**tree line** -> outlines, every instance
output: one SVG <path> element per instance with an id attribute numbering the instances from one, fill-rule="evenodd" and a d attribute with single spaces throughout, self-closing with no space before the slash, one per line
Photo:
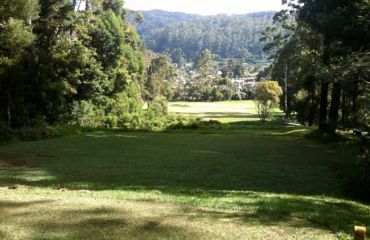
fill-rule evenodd
<path id="1" fill-rule="evenodd" d="M 321 130 L 333 133 L 337 127 L 357 127 L 368 128 L 369 124 L 370 92 L 369 88 L 370 72 L 370 3 L 365 0 L 352 1 L 342 0 L 328 0 L 323 1 L 301 0 L 297 1 L 285 1 L 289 8 L 278 13 L 274 17 L 274 25 L 267 27 L 261 39 L 265 44 L 264 50 L 272 55 L 273 65 L 260 74 L 260 78 L 269 78 L 278 80 L 284 91 L 281 103 L 286 115 L 296 112 L 299 120 L 310 125 L 318 124 Z"/>

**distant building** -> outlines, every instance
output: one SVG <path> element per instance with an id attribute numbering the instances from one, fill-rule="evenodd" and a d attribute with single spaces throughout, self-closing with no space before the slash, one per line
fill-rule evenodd
<path id="1" fill-rule="evenodd" d="M 244 89 L 253 90 L 255 86 L 256 82 L 256 78 L 248 77 L 250 78 L 243 78 L 233 79 L 231 80 L 237 89 L 241 90 Z"/>

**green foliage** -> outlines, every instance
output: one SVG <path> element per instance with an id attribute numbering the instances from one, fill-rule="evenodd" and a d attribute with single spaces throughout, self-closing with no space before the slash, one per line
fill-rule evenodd
<path id="1" fill-rule="evenodd" d="M 16 53 L 23 49 L 31 45 L 35 38 L 35 37 L 32 33 L 29 27 L 27 27 L 23 20 L 19 19 L 9 18 L 9 20 L 1 25 L 1 41 L 3 44 L 2 48 L 11 52 L 10 54 L 12 58 Z"/>
<path id="2" fill-rule="evenodd" d="M 29 23 L 31 21 L 38 18 L 38 15 L 40 11 L 40 7 L 39 2 L 38 0 L 14 0 L 10 1 L 3 1 L 0 5 L 0 14 L 3 18 L 4 19 L 15 18 L 20 19 Z"/>
<path id="3" fill-rule="evenodd" d="M 261 120 L 264 121 L 267 119 L 270 114 L 272 109 L 275 107 L 277 107 L 280 101 L 280 97 L 283 93 L 283 92 L 277 81 L 265 81 L 257 84 L 255 92 L 255 101 L 257 109 L 257 111 Z"/>
<path id="4" fill-rule="evenodd" d="M 236 61 L 233 59 L 231 59 L 225 68 L 221 69 L 223 78 L 239 78 L 244 77 L 244 74 L 245 68 L 242 63 L 243 62 L 237 61 Z"/>
<path id="5" fill-rule="evenodd" d="M 314 103 L 316 103 L 316 99 L 312 99 L 312 98 L 307 90 L 300 90 L 294 95 L 293 106 L 294 106 L 293 110 L 296 114 L 297 119 L 300 123 L 304 124 L 307 123 L 308 119 L 313 118 L 311 123 L 318 123 L 318 119 L 317 114 L 319 110 L 317 104 Z"/>
<path id="6" fill-rule="evenodd" d="M 79 126 L 86 127 L 101 127 L 103 123 L 103 118 L 104 114 L 101 109 L 100 109 L 92 103 L 89 101 L 78 101 L 80 102 L 75 102 L 72 107 L 71 116 L 71 123 Z"/>
<path id="7" fill-rule="evenodd" d="M 193 20 L 200 15 L 177 12 L 169 12 L 161 10 L 151 10 L 147 11 L 140 11 L 143 16 L 143 22 L 136 22 L 137 12 L 130 12 L 129 17 L 130 15 L 130 21 L 136 23 L 136 27 L 140 35 L 144 37 L 150 32 L 156 29 L 165 27 L 170 24 L 182 21 Z"/>
<path id="8" fill-rule="evenodd" d="M 359 126 L 363 127 L 367 125 L 368 120 L 366 107 L 363 101 L 366 96 L 367 83 L 368 67 L 370 62 L 369 55 L 369 3 L 365 0 L 354 2 L 327 0 L 329 1 L 311 1 L 301 0 L 297 1 L 286 1 L 292 8 L 277 13 L 274 18 L 274 26 L 268 27 L 260 40 L 266 41 L 265 50 L 273 54 L 274 63 L 271 67 L 271 78 L 277 79 L 284 88 L 284 105 L 287 114 L 297 110 L 299 119 L 302 123 L 317 124 L 322 131 L 328 131 L 333 135 L 337 127 Z M 294 98 L 302 89 L 308 93 L 304 101 L 298 101 Z"/>
<path id="9" fill-rule="evenodd" d="M 209 50 L 207 49 L 203 51 L 202 52 L 197 60 L 195 64 L 195 67 L 198 71 L 200 73 L 201 77 L 205 78 L 206 77 L 214 72 L 213 59 L 214 59 L 213 56 L 212 52 Z"/>
<path id="10" fill-rule="evenodd" d="M 177 121 L 172 124 L 171 124 L 166 128 L 170 130 L 183 129 L 199 129 L 200 127 L 200 121 L 196 119 L 182 119 L 178 121 Z"/>
<path id="11" fill-rule="evenodd" d="M 190 81 L 187 81 L 185 84 L 176 86 L 175 95 L 177 97 L 173 98 L 177 100 L 198 101 L 216 101 L 229 100 L 236 94 L 237 90 L 234 84 L 231 82 L 227 73 L 222 77 L 218 75 L 217 70 L 217 63 L 215 60 L 216 57 L 210 50 L 206 49 L 201 54 L 195 63 L 196 76 Z M 230 71 L 234 71 L 231 68 Z"/>
<path id="12" fill-rule="evenodd" d="M 110 10 L 114 11 L 117 15 L 119 15 L 123 9 L 124 1 L 122 0 L 104 0 L 102 3 L 103 9 L 106 10 Z"/>
<path id="13" fill-rule="evenodd" d="M 27 102 L 23 93 L 28 87 L 33 85 L 28 81 L 27 76 L 30 59 L 30 49 L 33 50 L 32 45 L 36 37 L 32 31 L 32 21 L 38 17 L 39 6 L 37 1 L 31 0 L 23 1 L 19 0 L 13 1 L 4 1 L 0 3 L 0 54 L 0 97 L 2 104 L 0 104 L 0 121 L 7 121 L 9 127 L 18 126 L 24 123 L 27 119 L 28 108 L 23 105 Z"/>
<path id="14" fill-rule="evenodd" d="M 158 99 L 164 96 L 169 100 L 172 98 L 173 94 L 172 85 L 174 78 L 175 74 L 175 70 L 172 66 L 168 58 L 168 57 L 161 55 L 152 59 L 150 64 L 147 70 L 146 77 L 147 78 L 145 84 L 146 91 L 143 98 L 149 101 L 154 102 Z"/>
<path id="15" fill-rule="evenodd" d="M 26 0 L 19 0 L 8 2 L 0 2 L 0 10 L 2 18 L 0 25 L 0 38 L 1 42 L 0 51 L 0 100 L 5 104 L 0 104 L 0 118 L 13 127 L 22 128 L 31 124 L 31 120 L 38 116 L 44 116 L 47 123 L 68 123 L 92 127 L 128 127 L 139 128 L 143 126 L 151 127 L 150 120 L 162 122 L 166 111 L 162 108 L 155 107 L 144 110 L 144 102 L 141 98 L 147 95 L 157 95 L 156 89 L 151 85 L 145 85 L 144 57 L 142 43 L 134 28 L 128 23 L 122 0 L 88 1 L 85 8 L 77 1 L 44 1 Z M 152 100 L 160 103 L 164 90 L 171 87 L 161 87 L 160 94 Z M 159 64 L 156 72 L 165 72 L 170 65 Z M 35 139 L 44 134 L 35 132 Z"/>

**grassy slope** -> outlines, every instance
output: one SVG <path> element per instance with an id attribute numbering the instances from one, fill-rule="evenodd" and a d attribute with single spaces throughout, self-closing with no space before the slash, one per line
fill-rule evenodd
<path id="1" fill-rule="evenodd" d="M 175 102 L 169 103 L 169 111 L 173 113 L 185 115 L 189 115 L 203 118 L 206 120 L 212 119 L 214 120 L 218 120 L 224 123 L 232 122 L 245 121 L 255 121 L 259 120 L 256 110 L 254 101 L 224 101 L 222 102 Z M 283 113 L 278 109 L 273 109 L 274 116 L 279 116 Z"/>
<path id="2" fill-rule="evenodd" d="M 365 205 L 341 199 L 340 181 L 334 173 L 336 162 L 345 160 L 348 154 L 338 145 L 325 145 L 300 137 L 305 128 L 291 128 L 272 125 L 248 124 L 226 124 L 217 129 L 172 131 L 167 133 L 89 133 L 42 141 L 18 143 L 0 147 L 0 187 L 0 213 L 0 239 L 181 239 L 338 239 L 351 239 L 353 224 L 370 225 L 370 208 Z M 27 161 L 27 167 L 1 167 L 1 160 L 20 163 Z M 7 188 L 14 184 L 21 184 L 15 191 Z"/>
<path id="3" fill-rule="evenodd" d="M 42 230 L 51 239 L 55 239 L 54 227 L 60 235 L 60 239 L 81 239 L 86 230 L 82 230 L 77 226 L 85 226 L 89 229 L 104 228 L 103 232 L 91 234 L 100 240 L 106 231 L 116 233 L 117 240 L 122 233 L 121 225 L 109 225 L 110 221 L 128 221 L 128 238 L 146 238 L 146 234 L 134 236 L 136 227 L 155 222 L 155 228 L 148 233 L 153 238 L 184 238 L 189 235 L 199 239 L 214 238 L 214 229 L 222 226 L 231 239 L 235 239 L 237 234 L 247 239 L 263 238 L 274 239 L 278 236 L 288 239 L 334 239 L 335 234 L 350 233 L 353 224 L 370 224 L 370 210 L 367 206 L 339 199 L 340 189 L 331 168 L 336 161 L 345 157 L 331 147 L 300 138 L 282 137 L 250 136 L 246 134 L 225 134 L 219 130 L 208 134 L 188 133 L 114 133 L 88 134 L 35 142 L 21 143 L 0 147 L 0 155 L 26 160 L 35 166 L 31 168 L 0 168 L 0 183 L 7 186 L 16 183 L 31 187 L 22 187 L 16 190 L 0 189 L 0 219 L 10 219 L 2 223 L 0 230 L 9 239 L 22 239 L 10 236 L 22 221 L 27 227 L 23 229 L 28 237 Z M 98 213 L 109 206 L 131 214 L 119 217 L 115 211 Z M 197 207 L 185 210 L 180 206 L 170 205 L 169 209 L 174 209 L 167 213 L 165 202 Z M 203 227 L 199 229 L 189 222 L 189 218 L 198 219 Z M 166 218 L 168 214 L 178 215 L 174 225 Z M 148 205 L 152 212 L 138 210 Z M 80 207 L 89 214 L 78 215 Z M 45 212 L 46 218 L 32 213 Z M 153 214 L 153 221 L 144 214 Z M 172 231 L 171 226 L 184 231 Z M 70 188 L 77 191 L 62 191 Z M 140 217 L 131 220 L 131 215 Z M 167 231 L 160 229 L 168 225 Z M 208 207 L 213 209 L 202 209 L 198 207 Z M 54 228 L 48 227 L 51 221 Z M 145 200 L 144 204 L 137 200 Z M 136 202 L 121 202 L 129 200 Z"/>

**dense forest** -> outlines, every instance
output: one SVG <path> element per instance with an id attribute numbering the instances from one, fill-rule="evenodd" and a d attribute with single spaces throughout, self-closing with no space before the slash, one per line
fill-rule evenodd
<path id="1" fill-rule="evenodd" d="M 77 1 L 63 0 L 53 1 L 39 0 L 16 0 L 1 2 L 0 7 L 0 119 L 9 126 L 17 128 L 42 122 L 54 123 L 70 123 L 82 125 L 97 126 L 105 125 L 118 126 L 145 125 L 144 119 L 155 118 L 151 109 L 143 111 L 143 102 L 148 91 L 145 77 L 146 69 L 144 58 L 144 48 L 135 28 L 129 24 L 122 0 Z"/>
<path id="2" fill-rule="evenodd" d="M 201 15 L 192 14 L 179 12 L 170 12 L 162 10 L 149 10 L 147 11 L 129 11 L 129 18 L 132 23 L 137 29 L 139 35 L 144 37 L 148 35 L 152 31 L 157 29 L 166 27 L 170 24 L 183 21 L 193 20 L 197 18 L 201 17 Z M 141 21 L 137 21 L 138 13 L 141 18 Z"/>
<path id="3" fill-rule="evenodd" d="M 155 52 L 168 54 L 174 62 L 179 63 L 186 61 L 195 61 L 206 48 L 223 58 L 235 58 L 245 60 L 266 58 L 262 49 L 263 47 L 259 40 L 261 32 L 272 23 L 272 18 L 275 12 L 265 12 L 242 15 L 221 15 L 200 17 L 196 15 L 191 15 L 180 13 L 171 13 L 160 11 L 143 11 L 143 22 L 137 24 L 138 30 L 147 47 Z"/>

